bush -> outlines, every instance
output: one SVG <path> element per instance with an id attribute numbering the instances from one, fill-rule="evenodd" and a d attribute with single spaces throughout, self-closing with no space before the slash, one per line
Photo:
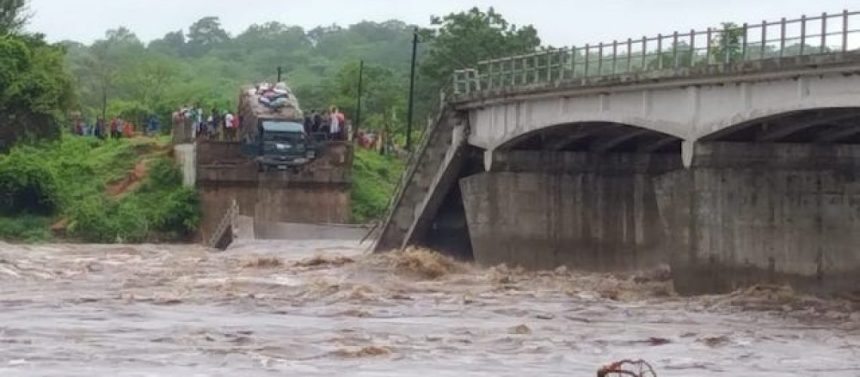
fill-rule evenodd
<path id="1" fill-rule="evenodd" d="M 72 209 L 69 214 L 70 222 L 68 230 L 70 235 L 89 242 L 109 243 L 118 242 L 143 242 L 149 234 L 149 225 L 144 212 L 138 204 L 132 201 L 115 202 L 91 197 L 82 201 Z"/>
<path id="2" fill-rule="evenodd" d="M 0 239 L 13 241 L 34 242 L 38 242 L 50 240 L 51 236 L 50 227 L 50 218 L 41 216 L 29 215 L 18 215 L 14 218 L 0 217 Z"/>
<path id="3" fill-rule="evenodd" d="M 354 177 L 352 192 L 352 213 L 354 222 L 363 223 L 382 218 L 385 214 L 394 189 L 403 169 L 403 162 L 392 156 L 381 156 L 376 151 L 357 149 L 353 171 Z"/>
<path id="4" fill-rule="evenodd" d="M 57 208 L 58 202 L 57 183 L 56 176 L 51 168 L 41 160 L 27 157 L 21 149 L 16 149 L 12 154 L 0 160 L 0 213 L 10 215 L 25 213 L 48 215 L 52 214 Z"/>
<path id="5" fill-rule="evenodd" d="M 199 197 L 196 191 L 182 186 L 182 174 L 170 159 L 162 158 L 154 161 L 151 165 L 148 178 L 141 187 L 137 200 L 143 202 L 150 202 L 148 215 L 154 230 L 179 236 L 185 236 L 196 230 L 201 218 Z"/>

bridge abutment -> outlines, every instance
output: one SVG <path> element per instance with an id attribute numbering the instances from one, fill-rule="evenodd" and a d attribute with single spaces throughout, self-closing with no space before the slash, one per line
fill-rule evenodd
<path id="1" fill-rule="evenodd" d="M 490 265 L 504 263 L 537 269 L 553 268 L 563 265 L 579 269 L 604 271 L 648 268 L 669 261 L 669 250 L 665 246 L 665 236 L 660 226 L 656 195 L 652 181 L 652 177 L 681 167 L 680 157 L 675 155 L 621 154 L 600 154 L 587 152 L 497 151 L 493 153 L 492 170 L 462 179 L 460 183 L 474 257 L 479 264 Z"/>
<path id="2" fill-rule="evenodd" d="M 698 144 L 692 168 L 661 177 L 657 182 L 662 219 L 671 235 L 672 265 L 677 292 L 688 294 L 730 291 L 741 286 L 764 282 L 780 284 L 787 283 L 808 291 L 842 291 L 855 289 L 860 280 L 860 255 L 855 251 L 860 238 L 860 145 L 833 145 L 717 142 Z"/>

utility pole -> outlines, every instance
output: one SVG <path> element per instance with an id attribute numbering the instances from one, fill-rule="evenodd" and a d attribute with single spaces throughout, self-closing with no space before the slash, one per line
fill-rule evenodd
<path id="1" fill-rule="evenodd" d="M 406 144 L 407 151 L 411 151 L 412 147 L 412 142 L 411 138 L 414 106 L 414 92 L 416 63 L 418 39 L 418 31 L 416 27 L 413 31 L 413 35 L 412 56 L 411 63 L 410 86 L 407 121 Z"/>
<path id="2" fill-rule="evenodd" d="M 358 85 L 357 98 L 357 102 L 355 118 L 355 123 L 353 131 L 353 135 L 357 135 L 360 126 L 361 118 L 361 105 L 362 101 L 363 81 L 363 75 L 364 61 L 361 59 L 359 69 Z"/>

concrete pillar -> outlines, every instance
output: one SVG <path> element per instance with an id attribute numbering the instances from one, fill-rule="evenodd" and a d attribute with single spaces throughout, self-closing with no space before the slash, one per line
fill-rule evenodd
<path id="1" fill-rule="evenodd" d="M 680 156 L 581 153 L 577 152 L 497 152 L 493 153 L 493 171 L 482 173 L 462 179 L 460 184 L 475 260 L 484 265 L 506 264 L 538 269 L 549 269 L 564 265 L 572 268 L 603 271 L 651 267 L 669 261 L 669 250 L 664 247 L 664 231 L 660 226 L 656 195 L 652 181 L 655 176 L 681 167 Z"/>
<path id="2" fill-rule="evenodd" d="M 673 254 L 672 265 L 677 292 L 689 294 L 729 291 L 740 286 L 758 283 L 790 283 L 799 289 L 816 291 L 853 290 L 860 285 L 860 252 L 856 247 L 860 242 L 860 146 L 822 146 L 798 144 L 706 143 L 698 145 L 691 170 L 664 177 L 657 183 L 662 221 L 676 237 L 671 238 Z"/>
<path id="3" fill-rule="evenodd" d="M 174 151 L 175 159 L 178 163 L 183 175 L 183 185 L 190 188 L 196 187 L 196 145 L 192 143 L 187 144 L 178 144 L 174 146 Z"/>

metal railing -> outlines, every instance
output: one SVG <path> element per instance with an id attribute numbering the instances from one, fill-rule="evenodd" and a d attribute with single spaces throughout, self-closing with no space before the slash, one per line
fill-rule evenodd
<path id="1" fill-rule="evenodd" d="M 409 182 L 413 177 L 419 167 L 419 161 L 423 156 L 435 131 L 444 115 L 444 110 L 454 92 L 454 88 L 451 82 L 450 82 L 442 88 L 431 109 L 429 118 L 426 125 L 421 131 L 412 150 L 408 154 L 406 161 L 405 168 L 392 192 L 385 217 L 382 224 L 382 233 L 388 227 L 397 208 L 404 194 L 406 188 Z M 377 230 L 379 223 L 370 230 L 365 238 L 369 237 L 373 233 Z"/>
<path id="2" fill-rule="evenodd" d="M 226 210 L 224 216 L 219 223 L 215 230 L 210 236 L 206 245 L 211 248 L 226 249 L 233 240 L 236 234 L 236 229 L 240 212 L 239 206 L 236 200 L 234 198 Z M 229 238 L 225 241 L 226 232 L 230 232 Z"/>
<path id="3" fill-rule="evenodd" d="M 502 89 L 559 83 L 588 78 L 684 69 L 759 60 L 823 54 L 840 53 L 860 48 L 860 30 L 851 26 L 860 26 L 860 12 L 846 11 L 788 20 L 784 18 L 776 22 L 746 23 L 740 25 L 728 24 L 720 28 L 709 28 L 703 31 L 674 32 L 670 34 L 659 34 L 655 37 L 645 37 L 578 47 L 545 50 L 527 54 L 482 61 L 473 69 L 458 70 L 454 74 L 454 95 L 460 95 Z"/>

